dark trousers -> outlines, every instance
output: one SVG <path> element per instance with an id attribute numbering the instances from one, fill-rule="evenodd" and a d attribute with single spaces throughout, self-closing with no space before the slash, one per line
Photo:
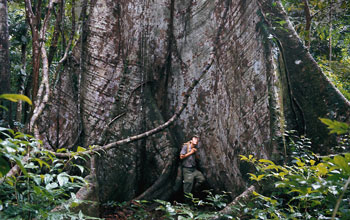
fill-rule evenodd
<path id="1" fill-rule="evenodd" d="M 183 187 L 184 193 L 191 193 L 194 183 L 197 186 L 201 185 L 205 180 L 205 179 L 202 173 L 195 168 L 190 168 L 184 167 L 182 168 L 183 172 Z"/>

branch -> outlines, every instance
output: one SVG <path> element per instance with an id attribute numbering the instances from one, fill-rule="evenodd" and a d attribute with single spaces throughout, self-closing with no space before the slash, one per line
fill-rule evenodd
<path id="1" fill-rule="evenodd" d="M 38 94 L 38 98 L 41 97 L 43 91 L 43 87 L 45 87 L 46 93 L 45 93 L 43 98 L 39 105 L 34 109 L 33 115 L 30 122 L 31 125 L 30 130 L 32 133 L 34 129 L 34 134 L 35 138 L 39 139 L 39 133 L 36 122 L 39 116 L 40 116 L 44 109 L 49 99 L 50 93 L 49 78 L 49 74 L 47 54 L 44 45 L 42 45 L 41 49 L 43 61 L 43 77 L 41 85 Z"/>
<path id="2" fill-rule="evenodd" d="M 60 61 L 59 60 L 59 64 L 63 63 L 66 59 L 69 51 L 70 46 L 71 47 L 73 39 L 74 39 L 75 30 L 76 26 L 75 17 L 75 0 L 72 0 L 72 4 L 71 8 L 72 7 L 71 11 L 72 21 L 72 28 L 70 38 L 64 54 Z"/>
<path id="3" fill-rule="evenodd" d="M 50 0 L 48 4 L 48 10 L 46 14 L 44 19 L 42 28 L 40 32 L 40 39 L 43 41 L 41 42 L 45 42 L 45 36 L 49 21 L 49 20 L 53 6 L 53 3 L 57 0 Z"/>
<path id="4" fill-rule="evenodd" d="M 239 202 L 246 201 L 252 196 L 252 194 L 256 189 L 257 188 L 253 185 L 251 186 L 238 196 L 228 205 L 222 210 L 218 213 L 223 214 L 228 214 L 232 213 L 232 207 L 238 204 Z M 219 215 L 218 217 L 212 218 L 215 219 L 220 219 Z"/>
<path id="5" fill-rule="evenodd" d="M 141 194 L 134 199 L 134 200 L 149 199 L 148 197 L 151 195 L 162 186 L 169 180 L 171 173 L 171 172 L 173 168 L 174 158 L 171 158 L 165 166 L 165 167 L 162 171 L 162 173 L 160 177 L 146 190 Z"/>
<path id="6" fill-rule="evenodd" d="M 37 99 L 39 103 L 34 106 L 36 106 L 33 112 L 33 116 L 31 117 L 29 129 L 31 133 L 34 131 L 34 135 L 38 140 L 39 138 L 39 132 L 36 123 L 37 120 L 43 111 L 47 102 L 48 102 L 50 93 L 49 78 L 49 67 L 46 49 L 45 48 L 45 44 L 42 42 L 45 42 L 45 36 L 52 8 L 53 8 L 53 4 L 54 0 L 50 0 L 49 4 L 48 5 L 48 10 L 46 14 L 44 19 L 43 26 L 40 32 L 41 44 L 42 61 L 43 65 L 42 69 L 43 73 L 43 78 L 38 92 Z M 45 88 L 45 93 L 43 97 L 44 86 Z M 43 96 L 42 100 L 40 102 L 40 98 Z"/>
<path id="7" fill-rule="evenodd" d="M 10 169 L 6 174 L 4 177 L 0 178 L 0 184 L 2 184 L 6 178 L 13 176 L 14 176 L 20 172 L 20 167 L 17 165 L 16 165 Z M 26 163 L 30 158 L 29 154 L 28 156 L 27 154 L 21 161 L 22 164 Z"/>
<path id="8" fill-rule="evenodd" d="M 31 1 L 29 0 L 25 0 L 25 10 L 28 17 L 28 22 L 31 27 L 32 31 L 34 30 L 34 22 L 35 16 L 32 10 L 32 8 Z"/>
<path id="9" fill-rule="evenodd" d="M 71 32 L 68 44 L 65 50 L 63 57 L 59 60 L 58 65 L 56 69 L 56 71 L 54 87 L 56 87 L 57 84 L 60 79 L 60 70 L 61 66 L 66 59 L 67 59 L 70 48 L 73 42 L 74 37 L 75 33 L 76 26 L 75 17 L 75 0 L 72 0 L 72 7 L 71 11 L 72 21 L 72 25 Z"/>
<path id="10" fill-rule="evenodd" d="M 344 186 L 343 191 L 339 198 L 338 199 L 334 210 L 332 216 L 332 220 L 334 220 L 338 210 L 341 202 L 346 190 L 347 190 L 348 186 L 350 183 L 350 175 L 345 185 Z"/>
<path id="11" fill-rule="evenodd" d="M 35 123 L 37 119 L 42 112 L 48 100 L 49 96 L 49 91 L 50 93 L 49 86 L 48 65 L 46 51 L 44 44 L 42 44 L 41 48 L 43 59 L 43 77 L 42 84 L 40 87 L 38 97 L 42 96 L 43 87 L 45 86 L 46 88 L 46 93 L 40 105 L 34 109 L 34 113 L 31 119 L 30 124 L 30 131 L 33 132 Z M 32 31 L 36 31 L 34 21 L 36 18 L 32 10 L 31 0 L 25 0 L 25 7 L 26 13 L 28 17 L 29 23 L 32 29 Z M 43 27 L 41 31 L 41 37 L 42 35 L 44 40 L 45 36 L 45 35 L 51 10 L 53 6 L 53 2 L 56 0 L 50 0 L 49 5 L 48 11 L 45 17 Z M 19 169 L 18 165 L 14 165 L 16 166 L 12 167 L 5 177 L 0 179 L 0 184 L 6 179 L 4 178 L 14 175 L 18 173 L 20 169 Z M 22 163 L 28 161 L 29 157 L 30 156 L 27 156 L 23 158 Z M 39 136 L 37 128 L 35 129 L 36 137 L 36 138 Z"/>
<path id="12" fill-rule="evenodd" d="M 61 6 L 57 13 L 56 14 L 54 7 L 53 9 L 53 13 L 56 19 L 54 27 L 53 35 L 51 38 L 51 43 L 49 49 L 48 56 L 49 66 L 51 66 L 51 64 L 57 50 L 57 46 L 59 38 L 60 32 L 58 31 L 62 28 L 60 26 L 64 11 L 61 10 L 62 7 Z M 60 3 L 63 4 L 63 1 Z"/>

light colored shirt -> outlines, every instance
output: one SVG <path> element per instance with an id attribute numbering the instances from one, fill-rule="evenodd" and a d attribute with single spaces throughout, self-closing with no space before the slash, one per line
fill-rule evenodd
<path id="1" fill-rule="evenodd" d="M 193 154 L 183 159 L 182 163 L 182 167 L 193 168 L 191 167 L 196 167 L 195 154 Z M 192 147 L 191 148 L 191 144 L 187 143 L 185 144 L 184 144 L 181 150 L 180 154 L 183 155 L 184 155 L 191 151 Z"/>

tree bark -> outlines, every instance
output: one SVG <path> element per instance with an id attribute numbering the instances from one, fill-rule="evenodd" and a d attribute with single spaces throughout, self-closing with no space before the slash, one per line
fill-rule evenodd
<path id="1" fill-rule="evenodd" d="M 249 202 L 253 196 L 253 193 L 256 189 L 257 188 L 253 185 L 248 188 L 241 194 L 234 199 L 231 203 L 227 205 L 224 209 L 220 210 L 220 214 L 226 214 L 228 215 L 233 212 L 232 206 L 233 207 L 239 204 L 240 203 Z M 220 217 L 216 217 L 212 219 L 221 219 Z M 226 218 L 221 218 L 224 219 Z"/>
<path id="2" fill-rule="evenodd" d="M 40 40 L 39 29 L 41 18 L 41 0 L 39 0 L 35 6 L 35 12 L 34 14 L 31 2 L 31 1 L 26 0 L 25 3 L 26 14 L 28 22 L 31 28 L 32 38 L 32 72 L 29 86 L 32 92 L 31 93 L 31 98 L 34 102 L 33 103 L 34 107 L 36 105 L 35 101 L 39 87 L 39 82 L 40 60 L 41 56 L 40 51 Z"/>
<path id="3" fill-rule="evenodd" d="M 9 49 L 9 39 L 8 20 L 8 16 L 7 1 L 5 0 L 0 0 L 0 94 L 5 93 L 10 93 L 10 70 Z M 0 104 L 4 103 L 6 103 L 6 107 L 10 110 L 4 111 L 4 109 L 0 109 L 0 118 L 4 119 L 7 125 L 11 125 L 12 124 L 11 113 L 11 103 L 7 101 L 5 102 L 3 102 L 1 99 Z"/>
<path id="4" fill-rule="evenodd" d="M 4 93 L 8 93 L 10 89 L 10 73 L 9 52 L 9 40 L 8 21 L 7 0 L 1 0 L 0 3 L 0 75 L 1 79 L 0 88 L 0 94 Z"/>
<path id="5" fill-rule="evenodd" d="M 310 49 L 311 39 L 311 31 L 312 17 L 310 9 L 308 0 L 303 0 L 304 4 L 305 22 L 306 20 L 305 29 L 306 34 L 305 39 L 305 43 L 307 48 Z"/>

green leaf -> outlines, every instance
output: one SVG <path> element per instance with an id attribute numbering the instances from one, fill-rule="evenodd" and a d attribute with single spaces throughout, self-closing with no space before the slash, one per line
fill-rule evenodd
<path id="1" fill-rule="evenodd" d="M 28 169 L 36 169 L 39 167 L 33 164 L 35 163 L 31 162 L 27 164 L 24 166 L 24 167 Z"/>
<path id="2" fill-rule="evenodd" d="M 78 146 L 76 153 L 77 152 L 85 152 L 87 150 L 85 148 Z"/>
<path id="3" fill-rule="evenodd" d="M 350 153 L 345 153 L 344 155 L 346 160 L 349 161 L 350 161 Z"/>
<path id="4" fill-rule="evenodd" d="M 78 215 L 79 217 L 79 219 L 84 219 L 84 216 L 81 210 L 80 210 Z"/>
<path id="5" fill-rule="evenodd" d="M 79 204 L 78 202 L 72 202 L 70 205 L 71 208 L 74 208 L 80 205 Z"/>
<path id="6" fill-rule="evenodd" d="M 21 161 L 17 159 L 15 159 L 16 163 L 20 168 L 24 175 L 25 173 L 26 177 L 28 175 L 27 171 L 24 167 Z"/>
<path id="7" fill-rule="evenodd" d="M 332 120 L 324 118 L 319 118 L 323 124 L 327 125 L 329 130 L 330 130 L 330 134 L 335 133 L 339 135 L 349 133 L 349 128 L 350 128 L 349 124 L 343 122 L 335 121 L 337 120 Z"/>
<path id="8" fill-rule="evenodd" d="M 316 161 L 315 160 L 311 160 L 309 161 L 311 165 L 312 167 L 314 165 Z"/>
<path id="9" fill-rule="evenodd" d="M 33 188 L 35 193 L 39 195 L 43 192 L 42 191 L 40 187 L 34 185 Z"/>
<path id="10" fill-rule="evenodd" d="M 80 165 L 75 164 L 74 166 L 78 167 L 80 170 L 83 175 L 84 169 L 84 167 Z"/>
<path id="11" fill-rule="evenodd" d="M 284 172 L 280 172 L 279 171 L 278 176 L 284 178 L 284 176 L 288 174 L 289 173 Z"/>
<path id="12" fill-rule="evenodd" d="M 18 102 L 20 100 L 24 101 L 31 105 L 32 105 L 32 102 L 31 101 L 27 96 L 18 94 L 1 94 L 0 97 L 0 99 L 5 99 L 9 100 L 13 102 Z"/>
<path id="13" fill-rule="evenodd" d="M 15 133 L 12 129 L 1 127 L 0 127 L 0 132 L 4 133 L 2 132 L 6 131 L 10 132 L 13 136 Z"/>
<path id="14" fill-rule="evenodd" d="M 269 165 L 265 167 L 264 166 L 263 170 L 268 170 L 275 169 L 277 172 L 279 167 L 275 165 Z"/>
<path id="15" fill-rule="evenodd" d="M 45 174 L 44 176 L 44 180 L 45 184 L 46 184 L 50 183 L 53 179 L 53 175 L 49 174 Z M 42 179 L 42 174 L 41 177 Z"/>
<path id="16" fill-rule="evenodd" d="M 62 186 L 69 182 L 69 178 L 68 178 L 66 173 L 62 173 L 58 175 L 57 178 L 58 181 L 60 186 Z"/>
<path id="17" fill-rule="evenodd" d="M 73 183 L 74 181 L 74 177 L 70 176 L 69 177 L 71 182 Z"/>
<path id="18" fill-rule="evenodd" d="M 33 180 L 38 186 L 41 184 L 42 180 L 41 176 L 35 176 L 34 175 Z"/>
<path id="19" fill-rule="evenodd" d="M 349 166 L 344 157 L 338 155 L 334 157 L 334 164 L 336 165 L 344 171 L 347 172 L 349 171 Z"/>
<path id="20" fill-rule="evenodd" d="M 58 187 L 58 185 L 55 181 L 54 183 L 49 183 L 48 186 L 47 184 L 45 188 L 48 190 L 54 189 Z"/>
<path id="21" fill-rule="evenodd" d="M 41 168 L 43 164 L 48 168 L 50 169 L 50 165 L 44 161 L 40 159 L 36 158 L 34 160 L 38 162 Z"/>
<path id="22" fill-rule="evenodd" d="M 2 177 L 6 175 L 6 174 L 10 169 L 9 163 L 4 159 L 5 158 L 0 157 L 0 177 Z"/>
<path id="23" fill-rule="evenodd" d="M 58 148 L 56 152 L 58 153 L 62 152 L 66 152 L 68 150 L 65 148 L 60 148 L 59 150 Z"/>
<path id="24" fill-rule="evenodd" d="M 249 178 L 252 180 L 258 181 L 258 183 L 261 179 L 262 181 L 262 178 L 266 175 L 263 174 L 258 176 L 254 175 L 256 174 L 248 173 L 251 177 Z"/>
<path id="25" fill-rule="evenodd" d="M 319 176 L 323 176 L 327 174 L 328 174 L 328 170 L 326 165 L 323 163 L 319 163 L 319 165 L 318 163 L 316 167 L 317 169 L 317 173 Z"/>
<path id="26" fill-rule="evenodd" d="M 259 162 L 264 163 L 268 163 L 274 165 L 276 164 L 270 160 L 264 159 L 260 159 Z"/>
<path id="27" fill-rule="evenodd" d="M 0 108 L 5 109 L 3 110 L 8 111 L 8 110 L 9 109 L 4 106 L 0 105 Z"/>
<path id="28" fill-rule="evenodd" d="M 248 160 L 248 158 L 247 157 L 243 155 L 239 155 L 241 158 L 241 160 Z"/>

